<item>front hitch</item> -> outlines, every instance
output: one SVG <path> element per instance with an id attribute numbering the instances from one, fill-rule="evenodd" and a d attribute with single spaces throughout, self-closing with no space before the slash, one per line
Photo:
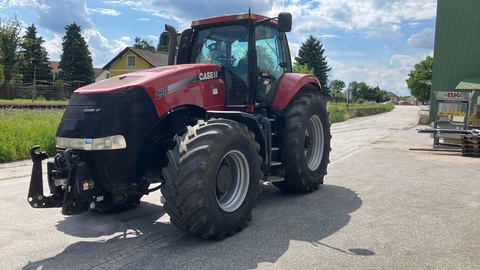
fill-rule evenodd
<path id="1" fill-rule="evenodd" d="M 90 172 L 87 167 L 88 167 L 85 163 L 81 161 L 79 157 L 75 155 L 72 155 L 71 149 L 66 149 L 64 155 L 65 163 L 68 169 L 68 174 L 65 191 L 64 192 L 62 207 L 62 214 L 67 215 L 73 215 L 82 213 L 88 210 L 88 204 L 86 199 L 81 197 L 80 192 L 80 186 L 77 181 L 78 174 L 83 175 L 87 173 L 88 177 L 80 177 L 80 179 L 91 179 Z M 92 180 L 84 181 L 86 187 L 81 187 L 87 190 L 90 189 L 90 184 L 87 182 L 91 181 L 92 189 L 94 185 Z M 80 169 L 82 166 L 84 169 Z"/>
<path id="2" fill-rule="evenodd" d="M 61 207 L 63 215 L 76 215 L 87 211 L 90 209 L 96 209 L 101 211 L 109 209 L 115 204 L 105 191 L 100 182 L 94 180 L 93 174 L 88 164 L 76 153 L 71 149 L 67 149 L 56 155 L 53 160 L 47 162 L 47 167 L 48 183 L 50 190 L 50 196 L 45 196 L 43 192 L 43 182 L 42 161 L 48 158 L 47 152 L 36 152 L 41 147 L 37 145 L 30 148 L 30 153 L 33 165 L 28 195 L 28 201 L 33 208 L 46 208 Z"/>
<path id="3" fill-rule="evenodd" d="M 30 148 L 30 153 L 33 163 L 32 173 L 28 195 L 28 201 L 33 208 L 48 208 L 61 207 L 63 215 L 73 215 L 83 213 L 89 209 L 87 198 L 83 197 L 80 193 L 89 198 L 96 198 L 99 194 L 99 187 L 95 188 L 88 165 L 77 156 L 72 153 L 71 149 L 66 149 L 63 154 L 57 154 L 53 161 L 47 162 L 48 176 L 48 182 L 52 196 L 45 196 L 43 189 L 43 182 L 42 161 L 48 158 L 47 152 L 36 152 L 41 147 L 37 145 Z"/>
<path id="4" fill-rule="evenodd" d="M 48 158 L 48 154 L 44 151 L 40 152 L 35 152 L 41 147 L 37 145 L 30 148 L 30 155 L 33 162 L 32 172 L 31 177 L 28 195 L 28 201 L 33 208 L 44 208 L 61 207 L 62 203 L 61 198 L 55 194 L 51 196 L 44 196 L 43 191 L 43 182 L 42 161 Z"/>

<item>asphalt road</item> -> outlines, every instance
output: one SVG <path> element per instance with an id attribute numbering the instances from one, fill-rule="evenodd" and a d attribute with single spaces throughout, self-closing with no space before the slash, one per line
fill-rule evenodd
<path id="1" fill-rule="evenodd" d="M 196 239 L 181 232 L 171 225 L 159 201 L 159 191 L 144 197 L 141 207 L 119 213 L 103 213 L 91 212 L 75 216 L 63 217 L 58 209 L 31 209 L 26 200 L 31 164 L 27 161 L 5 164 L 0 164 L 0 269 L 322 269 L 480 269 L 480 159 L 463 157 L 458 153 L 408 150 L 412 148 L 432 149 L 432 141 L 427 134 L 418 134 L 416 130 L 420 108 L 413 106 L 398 106 L 391 112 L 379 115 L 354 119 L 331 125 L 333 134 L 331 160 L 325 183 L 318 191 L 304 195 L 286 194 L 271 186 L 264 186 L 253 214 L 253 220 L 244 231 L 221 241 Z"/>

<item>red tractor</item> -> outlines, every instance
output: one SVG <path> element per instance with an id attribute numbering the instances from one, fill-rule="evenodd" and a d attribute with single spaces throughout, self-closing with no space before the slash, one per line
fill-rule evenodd
<path id="1" fill-rule="evenodd" d="M 34 146 L 30 152 L 34 163 L 28 197 L 31 206 L 37 208 L 61 207 L 64 215 L 74 215 L 90 210 L 105 210 L 138 204 L 142 196 L 160 188 L 165 200 L 164 207 L 174 225 L 185 232 L 204 238 L 222 238 L 242 229 L 249 220 L 260 189 L 259 181 L 268 181 L 282 190 L 299 193 L 310 192 L 319 188 L 326 173 L 329 160 L 331 134 L 326 104 L 319 81 L 312 75 L 292 73 L 292 65 L 286 34 L 291 30 L 292 14 L 284 12 L 273 18 L 250 13 L 227 15 L 194 21 L 179 37 L 173 27 L 166 25 L 169 42 L 169 65 L 114 77 L 77 89 L 71 99 L 60 122 L 56 135 L 57 155 L 47 163 L 50 196 L 43 196 L 42 160 L 49 158 L 45 152 L 38 152 L 39 146 Z"/>

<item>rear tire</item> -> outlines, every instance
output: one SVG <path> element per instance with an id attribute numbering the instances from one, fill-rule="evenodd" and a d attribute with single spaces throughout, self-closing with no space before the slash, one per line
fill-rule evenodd
<path id="1" fill-rule="evenodd" d="M 212 237 L 221 239 L 226 235 L 231 235 L 244 228 L 247 220 L 251 220 L 251 213 L 257 199 L 261 174 L 260 168 L 261 158 L 258 153 L 259 147 L 252 132 L 245 125 L 226 119 L 214 119 L 207 122 L 199 121 L 197 125 L 187 127 L 187 132 L 181 137 L 176 137 L 177 144 L 174 149 L 168 152 L 169 164 L 162 172 L 165 179 L 165 185 L 161 188 L 165 200 L 164 209 L 170 216 L 171 222 L 178 228 L 193 235 L 206 239 Z"/>
<path id="2" fill-rule="evenodd" d="M 309 91 L 300 91 L 286 108 L 286 114 L 285 133 L 282 148 L 284 166 L 285 170 L 284 181 L 272 183 L 277 187 L 285 191 L 301 193 L 311 192 L 318 189 L 320 184 L 323 184 L 323 179 L 327 172 L 327 166 L 329 162 L 330 144 L 331 136 L 326 103 L 319 92 Z"/>

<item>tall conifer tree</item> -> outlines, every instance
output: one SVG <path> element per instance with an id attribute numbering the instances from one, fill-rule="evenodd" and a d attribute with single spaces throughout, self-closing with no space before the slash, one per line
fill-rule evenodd
<path id="1" fill-rule="evenodd" d="M 94 82 L 94 73 L 91 55 L 85 40 L 81 35 L 81 27 L 74 23 L 73 23 L 65 27 L 66 33 L 62 40 L 63 51 L 60 62 L 59 67 L 61 70 L 59 76 L 64 82 L 75 82 L 76 85 L 81 86 Z"/>
<path id="2" fill-rule="evenodd" d="M 298 52 L 298 55 L 293 59 L 300 65 L 306 65 L 310 69 L 314 69 L 314 74 L 320 82 L 323 90 L 328 93 L 328 86 L 327 88 L 328 80 L 328 72 L 332 69 L 328 65 L 326 58 L 324 55 L 325 51 L 323 46 L 320 41 L 312 36 L 310 36 L 301 46 Z"/>
<path id="3" fill-rule="evenodd" d="M 48 53 L 42 45 L 45 42 L 42 37 L 37 37 L 37 33 L 36 28 L 33 23 L 31 26 L 27 28 L 26 33 L 23 37 L 23 41 L 21 44 L 22 49 L 20 57 L 21 61 L 19 65 L 19 71 L 23 76 L 23 83 L 32 83 L 35 76 L 35 80 L 53 81 L 53 74 L 52 74 L 48 57 Z"/>

